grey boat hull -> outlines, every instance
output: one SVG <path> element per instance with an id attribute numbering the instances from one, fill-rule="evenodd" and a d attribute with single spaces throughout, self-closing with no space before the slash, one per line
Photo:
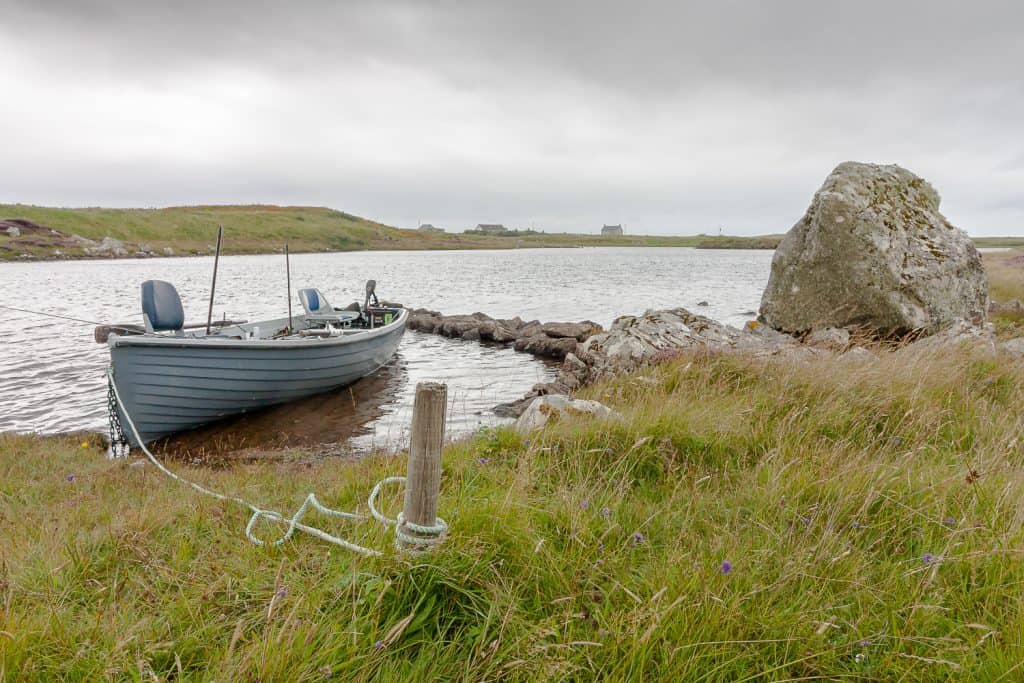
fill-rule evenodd
<path id="1" fill-rule="evenodd" d="M 348 385 L 376 371 L 394 356 L 405 330 L 407 312 L 403 311 L 397 320 L 383 327 L 325 339 L 241 340 L 210 338 L 193 339 L 169 337 L 113 336 L 110 341 L 111 365 L 122 403 L 144 443 L 232 416 L 299 399 Z M 119 417 L 132 447 L 140 445 L 126 424 L 124 410 L 119 409 Z"/>

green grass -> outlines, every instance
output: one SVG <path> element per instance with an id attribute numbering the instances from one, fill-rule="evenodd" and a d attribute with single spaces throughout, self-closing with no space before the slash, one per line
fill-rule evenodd
<path id="1" fill-rule="evenodd" d="M 622 420 L 602 423 L 567 422 L 524 437 L 500 428 L 445 450 L 440 512 L 451 524 L 451 535 L 439 553 L 409 559 L 390 553 L 390 535 L 375 524 L 317 522 L 359 542 L 389 551 L 383 559 L 364 559 L 302 534 L 279 550 L 252 547 L 241 534 L 248 515 L 236 506 L 201 497 L 146 466 L 107 461 L 100 450 L 67 440 L 0 436 L 0 679 L 14 680 L 435 680 L 781 680 L 827 678 L 886 680 L 1019 680 L 1023 671 L 1024 459 L 1021 449 L 1022 366 L 951 350 L 943 355 L 890 355 L 862 365 L 840 359 L 800 363 L 727 356 L 688 356 L 585 391 L 621 411 Z M 403 457 L 375 457 L 356 462 L 249 464 L 218 470 L 175 463 L 175 469 L 205 484 L 290 512 L 313 489 L 330 506 L 362 510 L 373 482 L 404 469 Z M 397 493 L 385 503 L 392 514 L 401 505 Z"/>

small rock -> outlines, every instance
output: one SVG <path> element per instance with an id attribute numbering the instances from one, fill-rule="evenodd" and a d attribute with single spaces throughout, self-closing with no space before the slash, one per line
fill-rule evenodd
<path id="1" fill-rule="evenodd" d="M 997 345 L 998 350 L 1004 353 L 1021 358 L 1024 358 L 1024 337 L 1019 338 L 1015 338 L 1001 343 Z"/>
<path id="2" fill-rule="evenodd" d="M 172 247 L 168 246 L 167 246 L 163 248 L 163 254 L 166 256 L 173 256 L 175 252 L 174 251 Z"/>
<path id="3" fill-rule="evenodd" d="M 518 432 L 525 433 L 532 431 L 552 422 L 571 417 L 585 417 L 593 419 L 606 419 L 617 416 L 615 412 L 599 402 L 579 399 L 572 399 L 562 395 L 548 395 L 534 398 L 517 421 L 515 427 Z"/>
<path id="4" fill-rule="evenodd" d="M 709 302 L 705 300 L 697 303 L 697 306 L 702 307 L 707 307 L 709 306 Z"/>
<path id="5" fill-rule="evenodd" d="M 6 231 L 9 237 L 14 238 L 21 236 L 21 230 L 16 226 L 9 226 Z"/>
<path id="6" fill-rule="evenodd" d="M 602 327 L 591 321 L 583 321 L 579 323 L 562 323 L 556 322 L 550 323 L 546 323 L 541 326 L 541 332 L 552 338 L 573 338 L 580 342 L 586 341 L 592 335 L 602 331 Z"/>
<path id="7" fill-rule="evenodd" d="M 841 360 L 855 362 L 863 362 L 876 360 L 878 358 L 876 354 L 864 347 L 856 346 L 846 351 L 841 357 Z"/>
<path id="8" fill-rule="evenodd" d="M 850 335 L 849 331 L 843 328 L 833 328 L 829 327 L 814 331 L 805 339 L 805 343 L 809 346 L 818 347 L 840 352 L 846 350 L 850 344 Z"/>

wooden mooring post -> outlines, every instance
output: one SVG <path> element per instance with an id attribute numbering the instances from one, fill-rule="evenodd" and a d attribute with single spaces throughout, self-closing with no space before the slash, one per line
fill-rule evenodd
<path id="1" fill-rule="evenodd" d="M 437 512 L 441 475 L 441 455 L 444 439 L 447 399 L 447 388 L 445 384 L 429 382 L 417 384 L 413 409 L 403 517 L 397 538 L 399 549 L 420 551 L 427 550 L 436 544 L 443 529 L 443 522 L 439 522 Z M 423 538 L 425 543 L 416 543 L 413 539 Z"/>

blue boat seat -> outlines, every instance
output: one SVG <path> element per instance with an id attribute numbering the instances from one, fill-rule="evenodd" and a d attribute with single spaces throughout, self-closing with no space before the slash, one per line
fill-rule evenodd
<path id="1" fill-rule="evenodd" d="M 146 332 L 173 331 L 179 334 L 183 334 L 184 314 L 179 294 L 171 283 L 158 280 L 151 280 L 141 283 L 141 304 Z"/>
<path id="2" fill-rule="evenodd" d="M 306 314 L 305 318 L 308 323 L 327 323 L 336 324 L 350 322 L 359 316 L 349 311 L 338 311 L 332 307 L 322 293 L 317 288 L 303 288 L 298 291 L 299 297 Z"/>

